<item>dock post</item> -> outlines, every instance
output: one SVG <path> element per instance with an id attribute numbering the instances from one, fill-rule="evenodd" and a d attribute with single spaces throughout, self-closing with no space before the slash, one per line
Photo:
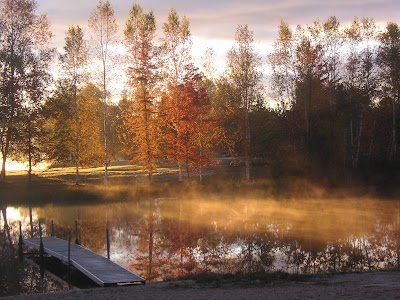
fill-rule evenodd
<path id="1" fill-rule="evenodd" d="M 39 230 L 40 244 L 39 248 L 40 266 L 40 271 L 42 278 L 44 275 L 44 248 L 43 244 L 42 235 L 41 223 L 39 221 Z"/>
<path id="2" fill-rule="evenodd" d="M 51 222 L 51 237 L 54 237 L 55 236 L 54 231 L 54 223 L 52 219 Z"/>
<path id="3" fill-rule="evenodd" d="M 75 240 L 75 244 L 80 245 L 79 236 L 78 226 L 78 222 L 79 221 L 75 220 L 75 238 L 76 236 Z"/>
<path id="4" fill-rule="evenodd" d="M 67 270 L 67 278 L 69 284 L 70 281 L 70 273 L 71 257 L 71 232 L 69 232 L 68 235 L 68 253 Z"/>
<path id="5" fill-rule="evenodd" d="M 34 228 L 33 223 L 32 208 L 30 204 L 29 208 L 29 212 L 30 224 L 30 237 L 33 238 L 34 238 Z"/>
<path id="6" fill-rule="evenodd" d="M 109 227 L 107 224 L 106 231 L 106 235 L 107 251 L 107 258 L 110 259 L 110 242 L 109 231 Z"/>
<path id="7" fill-rule="evenodd" d="M 19 244 L 18 242 L 19 250 L 19 258 L 22 263 L 23 259 L 23 243 L 22 228 L 22 224 L 20 220 L 19 222 L 19 228 L 20 232 L 19 237 Z"/>

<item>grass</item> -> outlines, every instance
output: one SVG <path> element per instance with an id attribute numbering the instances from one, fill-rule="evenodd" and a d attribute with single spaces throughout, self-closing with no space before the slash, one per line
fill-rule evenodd
<path id="1" fill-rule="evenodd" d="M 277 177 L 271 175 L 267 166 L 254 166 L 252 170 L 254 179 L 249 182 L 243 180 L 244 170 L 243 166 L 224 163 L 206 170 L 203 182 L 199 183 L 197 174 L 192 174 L 182 182 L 178 182 L 177 167 L 172 165 L 162 165 L 153 176 L 153 182 L 150 184 L 145 173 L 141 171 L 140 166 L 122 164 L 110 166 L 108 184 L 104 185 L 104 167 L 95 167 L 80 169 L 80 184 L 75 186 L 75 171 L 74 167 L 62 168 L 54 168 L 34 172 L 31 185 L 29 186 L 26 172 L 8 172 L 6 181 L 0 184 L 0 204 L 24 205 L 29 204 L 36 206 L 49 203 L 64 204 L 123 201 L 129 201 L 146 197 L 178 197 L 193 198 L 199 195 L 211 197 L 215 196 L 227 198 L 249 197 L 258 198 L 323 198 L 372 194 L 371 185 L 364 185 L 354 181 L 333 187 L 325 182 L 325 178 L 321 175 L 321 180 L 315 180 L 306 174 L 288 175 Z"/>
<path id="2" fill-rule="evenodd" d="M 166 186 L 160 182 L 150 185 L 144 173 L 140 171 L 140 166 L 135 166 L 127 165 L 125 166 L 114 166 L 110 167 L 108 184 L 104 186 L 104 168 L 100 167 L 96 167 L 80 169 L 80 181 L 79 185 L 75 185 L 75 169 L 71 167 L 63 168 L 53 168 L 42 171 L 35 171 L 32 177 L 32 183 L 28 186 L 28 178 L 26 172 L 20 171 L 8 172 L 7 177 L 5 182 L 0 183 L 0 201 L 9 204 L 28 204 L 37 205 L 49 203 L 72 203 L 76 202 L 80 203 L 109 201 L 123 201 L 146 195 L 154 195 L 160 193 Z M 156 176 L 164 176 L 167 174 L 176 172 L 173 168 L 161 168 Z"/>

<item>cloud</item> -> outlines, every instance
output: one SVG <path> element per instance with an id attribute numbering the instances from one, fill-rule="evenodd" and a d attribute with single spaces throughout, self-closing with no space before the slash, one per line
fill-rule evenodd
<path id="1" fill-rule="evenodd" d="M 355 17 L 370 17 L 383 24 L 389 21 L 397 21 L 400 8 L 400 1 L 396 0 L 336 0 L 332 1 L 312 0 L 239 0 L 218 0 L 189 1 L 185 0 L 147 0 L 140 3 L 146 11 L 152 9 L 157 19 L 159 32 L 161 32 L 162 24 L 166 19 L 168 12 L 172 7 L 176 9 L 179 15 L 185 15 L 191 20 L 191 33 L 204 39 L 233 39 L 236 27 L 240 24 L 248 24 L 253 31 L 256 39 L 264 41 L 272 40 L 276 35 L 278 25 L 282 19 L 294 26 L 298 24 L 309 24 L 317 20 L 326 20 L 329 16 L 334 15 L 343 23 L 348 23 Z M 65 34 L 69 24 L 78 24 L 86 28 L 88 17 L 97 4 L 98 0 L 38 0 L 40 11 L 47 14 L 52 24 L 53 31 L 57 39 Z M 133 0 L 110 0 L 116 12 L 121 34 Z"/>
<path id="2" fill-rule="evenodd" d="M 205 0 L 199 1 L 177 0 L 144 0 L 139 2 L 145 11 L 153 10 L 157 23 L 157 34 L 160 39 L 162 35 L 162 25 L 167 18 L 168 13 L 171 8 L 175 8 L 179 15 L 188 17 L 190 21 L 190 29 L 193 36 L 193 49 L 192 53 L 195 63 L 199 66 L 203 55 L 208 47 L 213 47 L 218 71 L 222 71 L 226 61 L 226 54 L 233 45 L 236 28 L 240 24 L 247 24 L 254 34 L 254 38 L 257 43 L 256 50 L 264 57 L 271 50 L 272 44 L 277 36 L 279 23 L 284 19 L 292 27 L 299 25 L 311 24 L 318 20 L 322 22 L 327 20 L 329 16 L 336 16 L 343 25 L 349 23 L 355 18 L 369 17 L 382 27 L 389 21 L 398 21 L 398 13 L 400 9 L 400 0 L 394 0 L 255 0 Z M 53 44 L 61 52 L 65 42 L 65 35 L 69 25 L 80 25 L 84 30 L 86 38 L 90 36 L 87 24 L 89 16 L 98 4 L 98 0 L 37 0 L 39 12 L 47 14 L 54 35 Z M 132 4 L 139 1 L 133 0 L 109 0 L 114 9 L 119 27 L 119 33 L 122 42 L 125 22 Z M 118 80 L 114 94 L 117 99 L 124 84 L 124 80 Z M 124 66 L 121 66 L 121 74 L 124 74 Z M 269 68 L 265 65 L 266 77 Z"/>
<path id="3" fill-rule="evenodd" d="M 222 1 L 226 5 L 221 5 L 221 1 L 207 1 L 202 1 L 202 7 L 193 7 L 193 9 L 185 12 L 191 20 L 192 32 L 204 37 L 225 38 L 233 37 L 235 29 L 238 24 L 248 24 L 259 40 L 272 40 L 276 35 L 278 25 L 282 19 L 286 21 L 292 26 L 310 24 L 317 20 L 325 21 L 329 16 L 335 15 L 342 23 L 348 23 L 356 17 L 370 17 L 381 23 L 385 23 L 388 21 L 396 21 L 397 17 L 397 13 L 400 8 L 400 1 L 386 0 L 363 0 L 351 1 L 347 0 L 325 1 L 315 0 L 297 1 L 290 0 L 282 1 L 259 1 L 255 0 L 245 1 Z"/>

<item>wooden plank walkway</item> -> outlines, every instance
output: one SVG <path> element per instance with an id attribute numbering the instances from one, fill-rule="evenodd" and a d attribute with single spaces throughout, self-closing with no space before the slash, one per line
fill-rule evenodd
<path id="1" fill-rule="evenodd" d="M 71 265 L 83 273 L 101 286 L 124 285 L 124 284 L 145 283 L 145 280 L 113 262 L 105 257 L 99 255 L 79 245 L 71 243 L 71 248 L 70 257 Z M 59 238 L 51 237 L 43 237 L 42 239 L 45 253 L 57 258 L 64 262 L 68 263 L 68 242 Z M 29 239 L 24 239 L 24 242 L 29 248 L 40 249 L 40 238 L 31 238 Z"/>

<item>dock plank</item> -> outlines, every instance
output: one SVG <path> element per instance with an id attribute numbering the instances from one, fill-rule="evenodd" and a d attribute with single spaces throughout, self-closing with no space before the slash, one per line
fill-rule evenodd
<path id="1" fill-rule="evenodd" d="M 89 250 L 79 245 L 71 243 L 71 251 L 70 253 L 71 265 L 83 273 L 101 286 L 105 286 L 138 283 L 145 283 L 144 279 L 136 275 L 108 259 Z M 44 252 L 59 259 L 64 262 L 68 262 L 68 242 L 64 240 L 54 237 L 42 237 Z M 40 245 L 40 238 L 30 238 L 23 241 L 29 248 L 39 249 Z"/>

